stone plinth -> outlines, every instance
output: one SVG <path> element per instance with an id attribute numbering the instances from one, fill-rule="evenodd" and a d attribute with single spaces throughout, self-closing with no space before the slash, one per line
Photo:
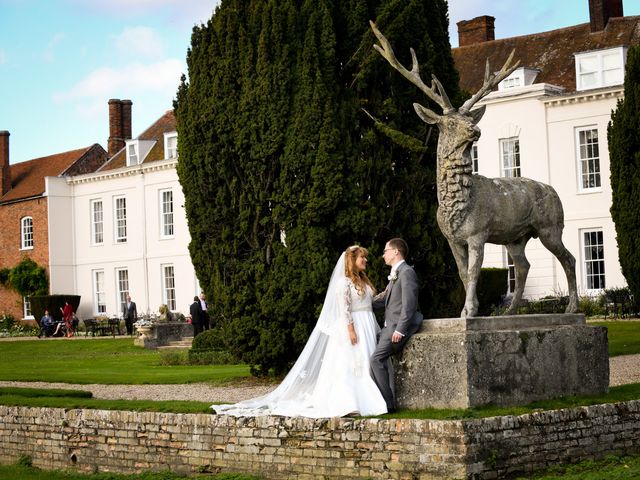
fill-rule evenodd
<path id="1" fill-rule="evenodd" d="M 466 408 L 491 404 L 502 406 L 523 405 L 535 401 L 570 395 L 602 394 L 608 392 L 609 378 L 608 341 L 606 327 L 586 325 L 583 314 L 553 314 L 549 315 L 526 315 L 425 320 L 421 330 L 411 338 L 402 353 L 394 361 L 397 403 L 402 408 Z"/>
<path id="2" fill-rule="evenodd" d="M 134 340 L 134 344 L 149 349 L 155 349 L 161 346 L 167 345 L 173 341 L 179 341 L 186 337 L 193 337 L 193 325 L 183 322 L 160 322 L 148 327 L 137 328 L 139 336 Z"/>

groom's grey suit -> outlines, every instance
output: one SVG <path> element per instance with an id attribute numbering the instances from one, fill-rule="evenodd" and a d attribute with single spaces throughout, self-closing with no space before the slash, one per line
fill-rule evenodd
<path id="1" fill-rule="evenodd" d="M 423 315 L 418 309 L 418 281 L 414 269 L 404 262 L 396 269 L 397 279 L 389 282 L 386 289 L 375 297 L 373 301 L 373 307 L 377 309 L 385 307 L 385 324 L 380 333 L 377 346 L 371 358 L 371 374 L 387 404 L 387 409 L 392 412 L 396 407 L 393 383 L 393 369 L 390 363 L 390 356 L 402 350 L 407 341 L 421 326 L 423 319 Z M 395 330 L 404 336 L 398 343 L 392 343 L 392 336 Z"/>

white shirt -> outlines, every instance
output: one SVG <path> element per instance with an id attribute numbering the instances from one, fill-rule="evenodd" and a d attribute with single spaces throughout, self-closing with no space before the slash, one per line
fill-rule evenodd
<path id="1" fill-rule="evenodd" d="M 401 264 L 405 263 L 405 262 L 404 258 L 393 265 L 391 269 L 390 274 L 389 276 L 393 276 L 396 272 L 398 268 Z"/>

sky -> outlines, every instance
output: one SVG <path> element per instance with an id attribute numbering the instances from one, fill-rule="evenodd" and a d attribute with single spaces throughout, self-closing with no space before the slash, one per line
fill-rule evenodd
<path id="1" fill-rule="evenodd" d="M 0 0 L 0 130 L 10 131 L 10 164 L 85 147 L 99 142 L 106 150 L 108 135 L 108 99 L 115 98 L 132 100 L 132 133 L 135 138 L 171 108 L 181 75 L 187 73 L 186 56 L 193 27 L 208 21 L 220 0 Z M 589 21 L 588 0 L 449 0 L 450 38 L 452 46 L 457 46 L 456 22 L 484 15 L 495 16 L 496 39 L 556 29 Z M 640 15 L 640 0 L 624 0 L 624 15 Z"/>

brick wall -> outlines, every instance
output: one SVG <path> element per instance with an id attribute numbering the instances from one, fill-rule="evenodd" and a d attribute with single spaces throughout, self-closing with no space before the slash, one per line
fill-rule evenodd
<path id="1" fill-rule="evenodd" d="M 12 463 L 21 455 L 30 455 L 35 466 L 46 469 L 75 468 L 82 471 L 107 471 L 127 473 L 166 469 L 186 473 L 202 470 L 258 473 L 267 478 L 341 479 L 368 478 L 395 479 L 444 478 L 493 479 L 519 472 L 530 472 L 550 465 L 615 454 L 628 454 L 640 451 L 640 400 L 623 403 L 477 420 L 447 421 L 404 419 L 313 419 L 278 417 L 239 418 L 202 414 L 179 414 L 0 406 L 0 463 Z"/>
<path id="2" fill-rule="evenodd" d="M 38 198 L 32 200 L 0 205 L 0 264 L 0 268 L 13 268 L 25 255 L 31 258 L 41 266 L 48 270 L 49 261 L 48 242 L 47 198 Z M 0 289 L 0 313 L 9 313 L 19 319 L 23 317 L 22 302 L 21 298 L 17 293 L 4 289 Z M 21 231 L 21 219 L 26 216 L 32 216 L 33 222 L 34 248 L 29 250 L 20 250 Z"/>

